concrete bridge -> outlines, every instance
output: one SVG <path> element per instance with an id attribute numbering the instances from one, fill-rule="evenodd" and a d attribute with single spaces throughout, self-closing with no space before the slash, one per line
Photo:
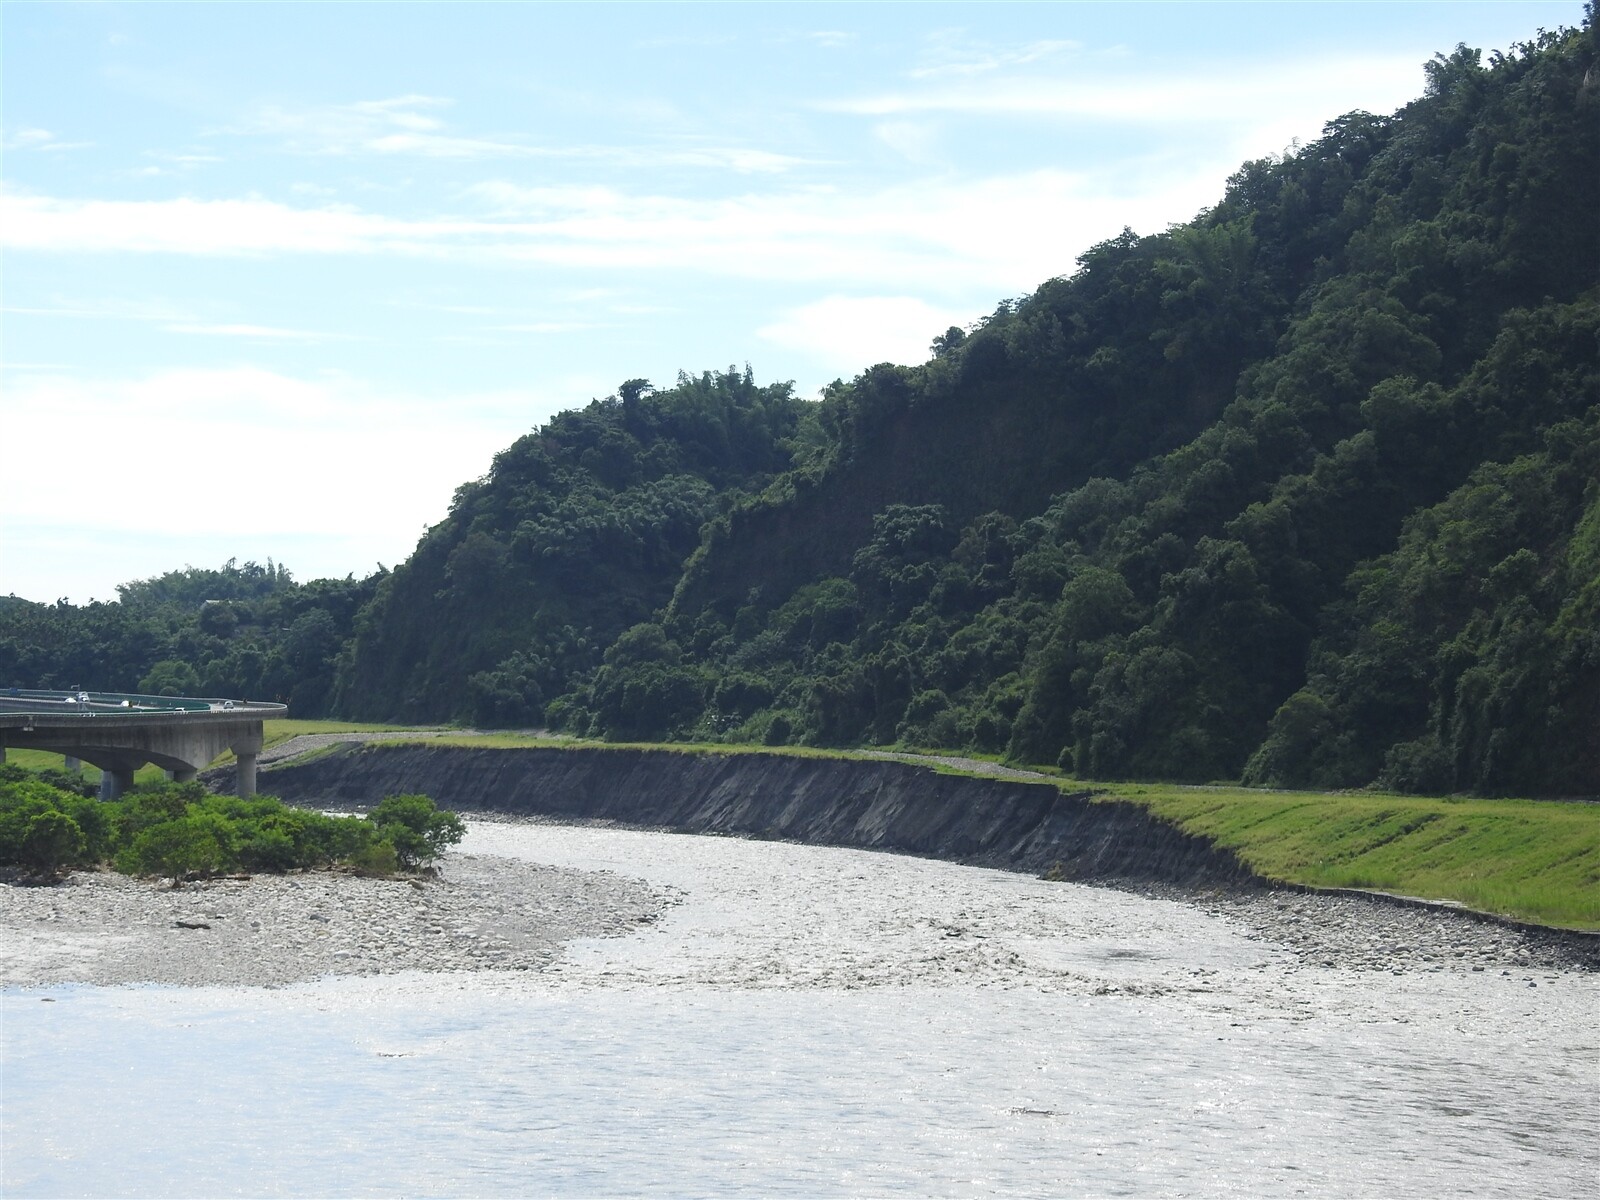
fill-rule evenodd
<path id="1" fill-rule="evenodd" d="M 225 750 L 232 750 L 238 760 L 238 794 L 255 794 L 256 758 L 263 745 L 263 720 L 285 717 L 286 705 L 231 700 L 160 697 L 130 694 L 0 689 L 0 762 L 8 748 L 45 750 L 88 762 L 103 770 L 101 798 L 113 799 L 131 786 L 134 772 L 147 763 L 157 764 L 179 781 L 190 780 Z"/>

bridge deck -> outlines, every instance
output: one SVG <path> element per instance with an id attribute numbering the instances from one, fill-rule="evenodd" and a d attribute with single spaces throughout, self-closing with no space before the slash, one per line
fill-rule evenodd
<path id="1" fill-rule="evenodd" d="M 239 793 L 253 794 L 256 755 L 263 745 L 263 720 L 284 717 L 288 709 L 282 704 L 221 699 L 146 696 L 135 694 L 7 689 L 0 693 L 0 762 L 6 748 L 47 750 L 87 761 L 101 768 L 114 781 L 108 790 L 112 795 L 130 785 L 133 772 L 146 763 L 156 763 L 180 779 L 189 778 L 227 749 L 233 751 L 239 760 Z"/>

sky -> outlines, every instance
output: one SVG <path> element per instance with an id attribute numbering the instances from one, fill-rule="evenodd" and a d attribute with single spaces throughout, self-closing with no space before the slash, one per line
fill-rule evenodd
<path id="1" fill-rule="evenodd" d="M 1390 113 L 1423 91 L 1423 62 L 1462 43 L 1492 51 L 1582 19 L 1582 3 L 588 4 L 64 4 L 9 1 L 0 7 L 0 592 L 38 601 L 114 599 L 117 584 L 185 567 L 274 559 L 301 580 L 366 574 L 404 560 L 462 483 L 485 475 L 496 452 L 559 412 L 613 393 L 620 382 L 750 365 L 758 382 L 791 380 L 802 397 L 878 362 L 924 362 L 932 337 L 1073 270 L 1078 254 L 1124 228 L 1156 233 L 1216 202 L 1238 165 L 1316 138 L 1327 120 L 1354 109 Z"/>

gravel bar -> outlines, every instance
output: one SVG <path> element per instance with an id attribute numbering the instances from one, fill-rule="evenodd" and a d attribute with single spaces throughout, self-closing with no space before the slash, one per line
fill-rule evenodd
<path id="1" fill-rule="evenodd" d="M 0 884 L 0 985 L 155 984 L 186 986 L 279 986 L 326 976 L 387 974 L 410 969 L 528 971 L 546 967 L 570 939 L 617 936 L 656 921 L 677 899 L 670 890 L 616 874 L 551 867 L 488 856 L 449 854 L 439 877 L 419 881 L 374 879 L 331 871 L 216 879 L 179 887 L 102 872 L 77 872 L 57 887 Z"/>
<path id="2" fill-rule="evenodd" d="M 498 856 L 451 852 L 434 879 L 385 881 L 330 871 L 229 878 L 187 884 L 180 889 L 106 872 L 78 872 L 56 887 L 0 883 L 0 986 L 158 984 L 185 986 L 278 986 L 329 976 L 392 974 L 401 971 L 545 971 L 569 940 L 623 935 L 650 926 L 684 898 L 675 887 L 605 870 L 582 870 Z M 1444 910 L 1399 907 L 1374 898 L 1249 889 L 1234 891 L 1139 886 L 1117 889 L 1184 904 L 1226 920 L 1248 939 L 1291 954 L 1289 971 L 1488 972 L 1533 981 L 1538 971 L 1600 971 L 1600 936 L 1500 927 Z M 471 813 L 477 826 L 552 824 L 547 819 Z"/>

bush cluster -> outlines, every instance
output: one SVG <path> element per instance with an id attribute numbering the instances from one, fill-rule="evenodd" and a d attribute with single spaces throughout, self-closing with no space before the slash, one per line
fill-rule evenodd
<path id="1" fill-rule="evenodd" d="M 73 869 L 109 865 L 126 874 L 167 877 L 176 885 L 187 878 L 228 871 L 273 872 L 343 865 L 374 875 L 418 870 L 464 836 L 462 821 L 423 795 L 389 796 L 365 818 L 332 816 L 288 806 L 270 796 L 240 797 L 213 794 L 197 783 L 171 783 L 133 790 L 119 800 L 103 803 L 59 784 L 67 780 L 43 777 L 14 766 L 0 765 L 0 863 L 39 878 L 54 878 Z"/>

